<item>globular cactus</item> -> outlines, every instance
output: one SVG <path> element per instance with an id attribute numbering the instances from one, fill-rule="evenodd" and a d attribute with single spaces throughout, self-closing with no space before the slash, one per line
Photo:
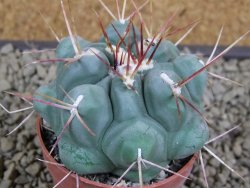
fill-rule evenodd
<path id="1" fill-rule="evenodd" d="M 34 107 L 55 133 L 57 138 L 60 159 L 67 168 L 79 174 L 113 173 L 120 176 L 138 157 L 138 149 L 142 150 L 142 158 L 162 166 L 166 166 L 173 160 L 184 158 L 193 154 L 200 150 L 208 138 L 208 128 L 200 113 L 202 109 L 202 99 L 206 83 L 207 76 L 205 70 L 189 82 L 184 84 L 178 84 L 203 66 L 197 57 L 193 55 L 181 55 L 176 46 L 169 41 L 160 38 L 142 39 L 139 30 L 128 21 L 123 23 L 116 21 L 108 26 L 99 42 L 89 42 L 79 37 L 73 37 L 80 52 L 77 58 L 72 43 L 72 36 L 64 38 L 60 41 L 56 51 L 57 58 L 76 59 L 73 63 L 58 62 L 57 66 L 58 70 L 55 80 L 48 85 L 40 87 L 34 96 L 35 100 Z M 154 167 L 142 167 L 144 181 L 148 182 L 156 176 L 160 170 Z M 138 181 L 138 172 L 135 166 L 125 177 L 133 181 Z M 57 106 L 38 102 L 45 99 L 50 102 L 56 103 Z"/>

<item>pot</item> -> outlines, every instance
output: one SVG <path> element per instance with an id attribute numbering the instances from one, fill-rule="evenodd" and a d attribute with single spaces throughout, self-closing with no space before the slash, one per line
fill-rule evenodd
<path id="1" fill-rule="evenodd" d="M 144 186 L 144 188 L 181 188 L 185 182 L 185 179 L 180 177 L 176 175 L 173 175 L 161 181 L 153 184 L 151 185 Z M 69 170 L 61 166 L 46 163 L 46 165 L 53 179 L 53 181 L 55 185 L 63 178 L 69 173 Z M 53 163 L 57 163 L 57 162 L 49 153 L 49 152 L 45 146 L 42 138 L 41 131 L 42 119 L 38 116 L 36 124 L 37 134 L 39 138 L 40 144 L 42 151 L 44 160 L 49 161 Z M 96 182 L 82 177 L 79 177 L 79 182 L 80 188 L 111 188 L 112 186 L 101 183 Z M 57 186 L 57 188 L 76 188 L 76 175 L 72 172 L 64 181 Z M 191 172 L 193 166 L 196 160 L 197 156 L 198 155 L 194 155 L 178 172 L 180 174 L 187 177 Z"/>

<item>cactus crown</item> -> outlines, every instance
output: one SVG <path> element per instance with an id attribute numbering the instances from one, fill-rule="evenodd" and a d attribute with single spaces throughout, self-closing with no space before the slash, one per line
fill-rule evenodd
<path id="1" fill-rule="evenodd" d="M 110 172 L 120 176 L 137 158 L 139 149 L 143 158 L 161 166 L 166 166 L 172 160 L 184 158 L 200 150 L 208 138 L 208 128 L 200 113 L 202 109 L 202 98 L 206 84 L 207 75 L 205 70 L 188 82 L 181 84 L 186 78 L 204 66 L 195 55 L 181 55 L 177 47 L 168 40 L 164 40 L 161 36 L 145 39 L 142 34 L 142 24 L 140 31 L 133 25 L 131 17 L 129 21 L 113 21 L 105 30 L 102 25 L 103 35 L 98 42 L 89 42 L 78 36 L 71 36 L 61 39 L 56 50 L 57 59 L 74 60 L 70 61 L 57 63 L 57 72 L 55 80 L 48 85 L 41 86 L 34 95 L 34 108 L 54 131 L 57 136 L 57 141 L 52 149 L 58 144 L 60 158 L 66 167 L 79 174 L 93 174 Z M 144 181 L 148 182 L 156 176 L 160 170 L 154 167 L 142 167 Z M 135 182 L 138 178 L 137 167 L 134 167 L 125 177 Z M 77 47 L 79 54 L 75 53 Z"/>

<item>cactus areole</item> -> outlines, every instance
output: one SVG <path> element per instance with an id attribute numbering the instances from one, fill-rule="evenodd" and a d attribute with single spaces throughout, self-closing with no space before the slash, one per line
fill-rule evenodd
<path id="1" fill-rule="evenodd" d="M 201 115 L 203 105 L 202 100 L 207 80 L 206 70 L 202 72 L 186 84 L 178 84 L 204 66 L 195 55 L 181 55 L 177 47 L 169 41 L 161 38 L 143 39 L 139 30 L 128 21 L 121 23 L 115 20 L 103 31 L 103 35 L 98 42 L 89 42 L 79 37 L 70 36 L 60 40 L 56 50 L 56 57 L 62 59 L 75 59 L 71 63 L 57 62 L 57 72 L 55 80 L 50 84 L 40 87 L 34 95 L 35 100 L 34 105 L 35 109 L 55 133 L 57 137 L 57 144 L 60 158 L 65 167 L 79 174 L 87 174 L 110 173 L 121 176 L 132 163 L 138 160 L 138 149 L 140 149 L 142 158 L 146 160 L 165 167 L 173 160 L 184 158 L 193 154 L 201 149 L 208 138 L 208 127 Z M 142 165 L 143 182 L 148 182 L 157 176 L 161 170 L 153 166 Z M 138 169 L 136 165 L 124 176 L 130 181 L 138 181 Z M 80 54 L 75 54 L 74 45 L 79 49 Z M 39 102 L 39 100 L 45 100 L 52 105 Z"/>

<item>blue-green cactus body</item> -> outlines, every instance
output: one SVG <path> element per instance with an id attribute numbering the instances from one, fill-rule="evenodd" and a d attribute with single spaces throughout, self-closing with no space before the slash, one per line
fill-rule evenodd
<path id="1" fill-rule="evenodd" d="M 124 37 L 125 32 L 129 29 L 128 33 L 125 38 L 124 41 L 127 45 L 128 43 L 129 40 L 130 42 L 130 47 L 132 46 L 135 41 L 134 39 L 135 39 L 139 40 L 141 35 L 137 28 L 133 28 L 135 29 L 135 36 L 134 34 L 132 25 L 131 23 L 129 27 L 129 21 L 123 21 L 125 22 L 118 21 L 114 21 L 109 25 L 107 26 L 106 31 L 106 32 L 111 43 L 111 44 L 116 46 L 120 41 L 121 40 L 120 37 Z M 106 40 L 104 36 L 103 35 L 100 39 L 100 42 L 105 42 Z M 116 33 L 115 29 L 116 29 L 119 32 L 120 36 Z M 124 47 L 126 46 L 122 43 L 121 46 Z M 113 26 L 114 26 L 116 28 L 114 29 Z"/>
<path id="2" fill-rule="evenodd" d="M 159 44 L 159 46 L 156 51 L 153 57 L 153 59 L 159 63 L 171 62 L 172 61 L 177 57 L 181 54 L 180 53 L 178 49 L 171 41 L 165 40 Z M 150 47 L 150 49 L 146 56 L 147 57 L 149 58 L 152 53 L 154 49 L 155 47 L 156 49 L 156 43 L 154 46 Z"/>
<path id="3" fill-rule="evenodd" d="M 202 98 L 206 84 L 206 72 L 202 73 L 184 86 L 175 92 L 175 85 L 169 84 L 180 82 L 203 66 L 194 55 L 181 56 L 177 48 L 168 41 L 163 41 L 153 58 L 153 66 L 146 71 L 138 72 L 133 79 L 132 88 L 126 84 L 126 76 L 124 72 L 119 72 L 124 78 L 117 76 L 103 60 L 113 67 L 115 59 L 109 58 L 105 51 L 107 47 L 102 43 L 84 43 L 82 47 L 82 57 L 75 62 L 68 65 L 60 63 L 55 81 L 47 86 L 42 86 L 34 97 L 40 99 L 53 100 L 43 96 L 48 95 L 71 105 L 76 101 L 80 102 L 71 110 L 61 109 L 41 103 L 35 101 L 35 108 L 50 125 L 58 137 L 69 118 L 73 115 L 73 119 L 59 141 L 59 155 L 61 160 L 67 168 L 80 174 L 94 174 L 106 172 L 120 175 L 138 158 L 138 149 L 141 149 L 143 158 L 159 165 L 166 166 L 172 160 L 183 158 L 193 154 L 202 148 L 208 137 L 207 125 L 197 111 L 202 112 Z M 62 41 L 57 49 L 57 57 L 74 57 L 73 47 Z M 161 171 L 154 167 L 143 167 L 143 181 L 150 181 Z M 110 25 L 106 30 L 112 43 L 116 45 L 120 40 Z M 125 177 L 136 182 L 138 178 L 137 165 Z M 113 25 L 118 24 L 117 29 L 122 35 L 127 27 L 115 22 Z M 86 129 L 76 115 L 76 111 L 84 121 L 90 130 Z M 196 111 L 180 98 L 183 97 L 196 107 Z M 131 44 L 139 43 L 139 36 L 136 41 L 132 37 Z M 161 76 L 169 77 L 167 81 Z M 84 97 L 78 101 L 80 96 Z"/>
<path id="4" fill-rule="evenodd" d="M 57 136 L 60 132 L 60 130 L 58 126 L 57 126 L 59 122 L 59 112 L 57 108 L 41 103 L 37 102 L 34 102 L 34 109 L 35 109 L 39 112 L 40 116 L 44 118 L 48 124 L 53 130 L 53 131 L 57 133 Z M 46 86 L 43 86 L 39 88 L 38 89 L 34 95 L 35 98 L 38 99 L 44 100 L 44 97 L 43 97 L 37 94 L 41 94 L 49 96 L 55 98 L 57 98 L 55 81 Z M 47 99 L 46 101 L 52 101 Z"/>
<path id="5" fill-rule="evenodd" d="M 105 155 L 102 150 L 102 139 L 106 130 L 109 126 L 113 119 L 113 115 L 110 100 L 106 92 L 101 86 L 88 84 L 84 84 L 76 87 L 69 92 L 69 95 L 75 100 L 79 95 L 83 95 L 84 97 L 82 101 L 78 107 L 78 112 L 82 118 L 83 117 L 85 122 L 89 127 L 95 134 L 95 136 L 91 135 L 83 126 L 77 118 L 74 118 L 72 122 L 75 126 L 70 126 L 64 134 L 62 140 L 59 145 L 60 150 L 60 156 L 66 156 L 61 159 L 65 165 L 70 166 L 78 172 L 82 174 L 108 172 L 113 168 L 112 164 Z M 70 113 L 62 110 L 61 115 L 61 121 L 66 122 L 70 115 Z M 72 156 L 69 158 L 74 158 L 77 162 L 72 167 L 72 162 L 68 158 L 68 156 Z M 70 103 L 70 100 L 65 96 L 64 102 Z M 81 164 L 88 164 L 86 168 L 81 168 Z M 62 129 L 64 125 L 60 123 L 61 129 Z M 71 152 L 70 150 L 75 150 L 75 152 Z M 67 154 L 65 153 L 70 152 Z"/>
<path id="6" fill-rule="evenodd" d="M 101 62 L 99 58 L 95 56 L 92 52 L 87 53 L 89 54 L 84 55 L 81 59 L 67 66 L 64 66 L 61 71 L 57 76 L 56 81 L 57 86 L 59 86 L 63 88 L 67 91 L 69 91 L 75 87 L 79 85 L 91 83 L 90 84 L 96 83 L 108 75 L 108 68 L 105 64 Z M 97 51 L 98 55 L 108 62 L 108 60 L 104 54 L 100 51 Z"/>
<path id="7" fill-rule="evenodd" d="M 67 58 L 72 58 L 76 55 L 72 44 L 71 38 L 69 36 L 67 37 L 62 38 L 57 46 L 56 51 L 56 57 L 60 59 Z M 78 36 L 76 37 L 74 37 L 74 39 L 78 47 L 78 48 L 83 49 L 89 44 L 91 43 L 88 41 Z M 61 70 L 63 67 L 63 62 L 58 62 L 57 65 L 57 72 L 61 72 Z"/>
<path id="8" fill-rule="evenodd" d="M 171 41 L 165 40 L 163 42 L 162 40 L 155 52 L 152 59 L 158 63 L 162 63 L 171 62 L 177 57 L 181 54 L 180 53 L 178 49 Z M 149 59 L 155 48 L 156 48 L 157 44 L 159 41 L 155 39 L 154 42 L 151 43 L 152 39 L 148 39 L 144 40 L 144 46 L 143 48 L 144 54 L 149 46 L 149 49 L 146 54 L 145 57 L 145 59 Z M 137 55 L 136 45 L 138 46 L 138 48 L 139 52 L 141 48 L 140 43 L 139 41 L 137 44 L 134 43 L 133 47 L 132 45 L 132 50 L 133 54 Z"/>
<path id="9" fill-rule="evenodd" d="M 114 21 L 110 24 L 107 27 L 105 31 L 106 31 L 108 38 L 108 39 L 103 36 L 102 35 L 99 41 L 99 42 L 103 44 L 104 43 L 106 44 L 106 40 L 109 40 L 111 44 L 114 51 L 115 53 L 116 49 L 116 45 L 119 43 L 120 48 L 126 50 L 129 48 L 131 48 L 136 41 L 137 40 L 139 40 L 141 35 L 136 27 L 134 27 L 134 32 L 132 24 L 129 25 L 129 21 L 124 21 L 126 20 L 123 21 Z M 114 58 L 114 56 L 110 48 L 111 47 L 106 45 L 106 49 L 105 47 L 104 51 L 103 51 L 109 60 L 110 64 L 113 66 L 115 65 Z M 128 32 L 122 43 L 121 41 L 121 37 L 123 38 L 127 30 L 128 30 Z M 126 46 L 125 47 L 124 42 L 125 42 L 128 45 L 129 42 L 129 46 Z M 120 35 L 120 36 L 116 33 L 118 32 Z M 114 30 L 116 29 L 117 31 Z"/>
<path id="10" fill-rule="evenodd" d="M 152 69 L 146 74 L 144 82 L 144 91 L 145 103 L 147 107 L 149 115 L 159 122 L 166 130 L 171 131 L 176 131 L 180 129 L 182 125 L 187 123 L 186 122 L 191 118 L 189 117 L 193 115 L 188 106 L 184 104 L 181 100 L 179 100 L 180 112 L 179 115 L 176 103 L 176 99 L 173 95 L 172 91 L 170 87 L 166 87 L 166 83 L 164 83 L 159 75 L 162 73 L 166 73 L 171 76 L 172 80 L 178 80 L 179 76 L 171 69 L 166 69 L 162 67 L 162 69 Z M 185 86 L 182 90 L 182 95 L 186 98 L 190 100 L 190 96 Z M 153 97 L 156 100 L 152 100 Z M 173 126 L 173 122 L 176 124 Z"/>
<path id="11" fill-rule="evenodd" d="M 191 155 L 195 153 L 201 149 L 208 138 L 208 129 L 207 125 L 203 119 L 201 118 L 193 118 L 188 121 L 181 129 L 177 131 L 170 132 L 167 138 L 168 148 L 168 159 L 181 159 Z"/>
<path id="12" fill-rule="evenodd" d="M 57 58 L 71 58 L 75 56 L 75 52 L 72 43 L 71 39 L 69 36 L 60 40 L 60 41 L 56 49 L 56 54 Z M 80 49 L 84 49 L 90 42 L 78 36 L 76 37 L 74 37 L 76 44 Z"/>
<path id="13" fill-rule="evenodd" d="M 193 55 L 181 55 L 174 60 L 174 66 L 176 73 L 180 75 L 182 79 L 184 79 L 191 75 L 193 73 L 198 70 L 204 66 L 200 60 L 195 56 Z M 206 87 L 206 83 L 207 82 L 203 81 L 207 79 L 207 75 L 206 72 L 202 72 L 193 79 L 191 83 L 190 81 L 186 86 L 190 92 L 190 94 L 192 98 L 193 101 L 197 103 L 197 105 L 202 104 L 202 98 L 204 91 Z"/>

